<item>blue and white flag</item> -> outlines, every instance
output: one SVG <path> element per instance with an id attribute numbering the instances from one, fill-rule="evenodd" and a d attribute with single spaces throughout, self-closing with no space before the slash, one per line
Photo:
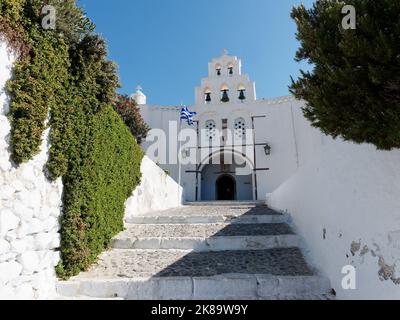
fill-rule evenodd
<path id="1" fill-rule="evenodd" d="M 188 125 L 193 125 L 193 116 L 197 114 L 196 112 L 190 112 L 186 106 L 184 106 L 181 110 L 181 120 L 186 120 Z"/>

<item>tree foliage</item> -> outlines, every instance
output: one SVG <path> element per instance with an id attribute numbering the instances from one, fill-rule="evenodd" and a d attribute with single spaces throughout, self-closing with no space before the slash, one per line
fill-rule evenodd
<path id="1" fill-rule="evenodd" d="M 305 117 L 311 121 L 312 125 L 335 138 L 339 136 L 357 143 L 373 143 L 377 148 L 387 150 L 400 147 L 400 120 L 399 91 L 400 57 L 400 0 L 349 0 L 345 1 L 327 0 L 315 1 L 312 9 L 307 9 L 302 5 L 293 9 L 292 18 L 296 21 L 298 30 L 297 37 L 301 45 L 296 54 L 296 61 L 307 61 L 313 67 L 312 71 L 302 71 L 299 80 L 292 80 L 291 91 L 297 98 L 306 100 Z M 356 29 L 343 30 L 341 21 L 345 16 L 342 12 L 343 5 L 352 5 L 356 8 L 357 18 Z"/>
<path id="2" fill-rule="evenodd" d="M 141 144 L 146 137 L 150 129 L 148 125 L 144 121 L 140 113 L 140 111 L 135 101 L 126 95 L 118 95 L 116 100 L 114 104 L 114 108 L 121 117 L 130 130 L 133 136 L 135 137 L 138 144 Z"/>

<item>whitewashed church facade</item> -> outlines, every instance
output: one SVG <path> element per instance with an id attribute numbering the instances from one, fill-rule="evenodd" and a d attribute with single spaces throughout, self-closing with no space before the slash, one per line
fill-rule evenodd
<path id="1" fill-rule="evenodd" d="M 185 123 L 182 127 L 183 142 L 179 143 L 177 138 L 181 106 L 163 106 L 146 104 L 146 97 L 139 87 L 132 97 L 138 104 L 144 119 L 152 129 L 165 132 L 165 138 L 151 132 L 143 146 L 150 158 L 170 174 L 173 179 L 180 181 L 184 191 L 185 201 L 236 200 L 265 200 L 267 194 L 272 192 L 293 175 L 311 153 L 309 149 L 313 145 L 309 139 L 318 139 L 319 135 L 310 135 L 310 138 L 297 136 L 311 131 L 301 129 L 308 126 L 300 110 L 304 103 L 288 96 L 271 99 L 257 99 L 255 84 L 247 74 L 243 74 L 241 60 L 224 50 L 221 56 L 212 60 L 208 65 L 208 76 L 200 80 L 200 86 L 195 89 L 195 105 L 188 108 L 196 113 L 194 125 L 190 127 Z M 177 160 L 177 149 L 181 150 L 181 167 Z"/>

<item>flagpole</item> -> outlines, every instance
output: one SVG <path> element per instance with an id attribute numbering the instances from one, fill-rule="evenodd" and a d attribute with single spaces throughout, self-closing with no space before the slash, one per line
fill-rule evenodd
<path id="1" fill-rule="evenodd" d="M 179 173 L 178 182 L 179 186 L 181 186 L 181 182 L 182 174 L 181 170 L 182 168 L 182 164 L 180 160 L 181 152 L 181 148 L 182 142 L 180 138 L 181 133 L 182 129 L 182 121 L 181 116 L 179 113 L 180 117 L 180 124 L 178 134 L 177 136 L 178 140 L 178 155 Z M 182 100 L 181 103 L 181 109 L 182 111 L 183 104 Z"/>
<path id="2" fill-rule="evenodd" d="M 181 170 L 182 168 L 182 164 L 180 159 L 181 153 L 181 148 L 182 142 L 180 138 L 182 127 L 182 120 L 180 120 L 180 126 L 178 136 L 178 145 L 179 145 L 178 149 L 178 153 L 179 171 L 179 177 L 178 182 L 180 186 L 181 184 L 181 180 L 182 174 Z"/>
<path id="3" fill-rule="evenodd" d="M 193 124 L 193 116 L 198 113 L 194 112 L 190 112 L 187 107 L 183 105 L 183 101 L 181 101 L 180 123 L 180 127 L 178 135 L 177 135 L 179 143 L 177 144 L 179 145 L 178 150 L 179 172 L 178 184 L 181 186 L 182 174 L 182 162 L 180 158 L 183 157 L 181 147 L 182 149 L 182 133 L 181 135 L 182 129 L 182 120 L 187 120 L 189 126 Z M 182 195 L 184 195 L 184 191 L 182 187 Z"/>

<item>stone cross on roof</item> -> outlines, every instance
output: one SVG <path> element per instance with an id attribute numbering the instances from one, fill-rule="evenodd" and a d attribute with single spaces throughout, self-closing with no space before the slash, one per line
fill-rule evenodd
<path id="1" fill-rule="evenodd" d="M 222 55 L 228 55 L 228 51 L 225 47 L 222 51 Z"/>

